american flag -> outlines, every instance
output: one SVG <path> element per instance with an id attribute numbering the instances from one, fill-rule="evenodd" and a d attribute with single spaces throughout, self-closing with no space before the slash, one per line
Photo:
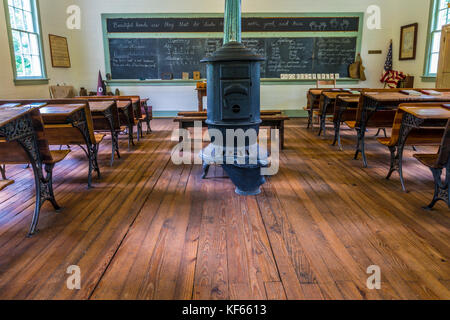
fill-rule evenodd
<path id="1" fill-rule="evenodd" d="M 393 68 L 393 45 L 391 40 L 387 56 L 384 67 L 384 71 L 386 72 L 392 70 Z"/>
<path id="2" fill-rule="evenodd" d="M 384 67 L 384 73 L 380 81 L 390 88 L 397 88 L 399 82 L 404 79 L 407 77 L 401 72 L 393 70 L 393 59 L 392 61 L 393 53 L 393 46 L 392 41 L 391 41 L 388 52 Z"/>

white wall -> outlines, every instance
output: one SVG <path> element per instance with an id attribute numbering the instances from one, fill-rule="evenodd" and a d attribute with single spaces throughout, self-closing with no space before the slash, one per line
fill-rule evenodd
<path id="1" fill-rule="evenodd" d="M 40 6 L 42 29 L 44 51 L 48 77 L 50 80 L 50 84 L 66 83 L 70 83 L 79 77 L 76 66 L 79 65 L 79 61 L 73 61 L 73 68 L 68 69 L 56 68 L 52 68 L 49 46 L 48 34 L 55 34 L 68 37 L 69 49 L 70 53 L 74 53 L 76 48 L 70 38 L 71 32 L 64 27 L 66 18 L 65 13 L 67 6 L 73 1 L 67 0 L 53 0 L 51 1 L 41 1 Z M 16 86 L 13 81 L 13 69 L 12 71 L 10 52 L 4 10 L 3 1 L 0 1 L 0 62 L 1 66 L 0 83 L 0 98 L 45 98 L 49 97 L 48 85 Z"/>
<path id="2" fill-rule="evenodd" d="M 51 83 L 70 83 L 78 88 L 82 86 L 95 91 L 98 69 L 104 74 L 105 68 L 101 21 L 101 13 L 169 13 L 224 12 L 224 0 L 94 0 L 40 0 L 41 11 L 47 67 Z M 395 40 L 394 67 L 415 76 L 417 85 L 433 86 L 433 83 L 419 83 L 423 68 L 429 6 L 429 0 L 278 0 L 243 0 L 243 12 L 365 12 L 368 6 L 375 4 L 381 7 L 382 30 L 368 30 L 366 25 L 363 32 L 362 56 L 366 69 L 368 80 L 359 83 L 358 87 L 381 87 L 379 80 L 386 55 L 386 51 L 390 38 Z M 192 86 L 139 86 L 137 87 L 120 87 L 123 94 L 138 94 L 142 96 L 150 97 L 155 111 L 196 110 L 197 98 Z M 298 110 L 306 105 L 306 91 L 312 85 L 263 85 L 261 92 L 262 107 L 292 110 Z M 48 95 L 46 86 L 15 87 L 12 81 L 12 74 L 6 32 L 0 32 L 0 61 L 4 67 L 0 81 L 0 97 L 39 97 Z M 419 21 L 419 35 L 418 56 L 416 60 L 409 62 L 398 62 L 398 53 L 400 26 Z M 51 67 L 48 45 L 48 32 L 68 37 L 72 64 L 72 69 L 55 69 Z M 66 9 L 71 3 L 81 6 L 82 20 L 81 30 L 68 30 L 65 25 Z M 382 48 L 383 55 L 368 55 L 367 51 Z M 2 12 L 0 12 L 0 28 L 4 31 L 5 23 Z M 0 10 L 4 10 L 1 3 Z"/>

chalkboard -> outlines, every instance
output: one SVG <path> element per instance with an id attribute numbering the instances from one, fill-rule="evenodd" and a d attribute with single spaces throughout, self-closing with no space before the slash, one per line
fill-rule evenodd
<path id="1" fill-rule="evenodd" d="M 351 32 L 357 32 L 359 28 L 360 18 L 356 16 L 352 17 L 244 17 L 242 20 L 242 32 L 338 32 L 342 31 Z M 147 17 L 149 18 L 108 18 L 106 22 L 107 32 L 110 33 L 168 33 L 175 32 L 179 33 L 186 32 L 192 33 L 201 32 L 223 32 L 224 26 L 224 21 L 223 17 L 217 18 L 212 17 L 208 18 L 189 18 L 185 17 L 163 18 Z"/>
<path id="2" fill-rule="evenodd" d="M 190 38 L 134 38 L 130 39 L 118 38 L 110 38 L 108 42 L 109 47 L 110 67 L 112 79 L 160 79 L 162 73 L 172 73 L 175 79 L 182 79 L 182 72 L 191 72 L 200 70 L 202 77 L 206 77 L 206 66 L 199 61 L 215 51 L 222 45 L 222 39 Z M 341 79 L 348 77 L 348 66 L 355 61 L 357 42 L 357 37 L 316 37 L 294 38 L 282 37 L 284 38 L 249 38 L 243 39 L 243 43 L 257 53 L 266 57 L 266 61 L 261 64 L 261 78 L 280 78 L 280 74 L 309 74 L 313 73 L 340 74 Z"/>

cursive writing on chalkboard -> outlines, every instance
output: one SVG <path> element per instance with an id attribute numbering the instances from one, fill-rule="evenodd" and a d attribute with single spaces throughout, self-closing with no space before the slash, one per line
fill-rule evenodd
<path id="1" fill-rule="evenodd" d="M 242 31 L 247 32 L 337 32 L 344 31 L 349 32 L 357 32 L 359 29 L 360 17 L 273 17 L 269 18 L 257 17 L 248 17 L 242 19 Z M 150 18 L 107 18 L 107 33 L 146 33 L 177 32 L 223 32 L 224 24 L 223 18 Z"/>

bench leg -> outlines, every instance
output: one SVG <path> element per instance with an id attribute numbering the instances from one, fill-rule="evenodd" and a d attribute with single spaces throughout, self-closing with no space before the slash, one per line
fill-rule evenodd
<path id="1" fill-rule="evenodd" d="M 93 145 L 93 152 L 94 168 L 97 173 L 98 179 L 102 178 L 101 177 L 101 174 L 100 169 L 98 163 L 98 153 L 100 145 L 98 143 L 97 145 Z"/>
<path id="2" fill-rule="evenodd" d="M 340 131 L 341 125 L 340 121 L 334 123 L 335 133 L 334 140 L 332 144 L 332 146 L 336 146 L 336 142 L 338 145 L 338 147 L 340 151 L 343 151 L 343 147 L 341 141 Z"/>
<path id="3" fill-rule="evenodd" d="M 309 110 L 307 110 L 308 114 L 308 120 L 307 129 L 310 129 L 312 124 L 312 110 L 307 109 Z"/>
<path id="4" fill-rule="evenodd" d="M 449 173 L 448 171 L 450 166 L 447 166 L 446 173 L 446 180 L 444 184 L 442 183 L 442 179 L 441 177 L 443 169 L 439 169 L 431 168 L 431 170 L 433 175 L 435 186 L 435 190 L 432 202 L 426 207 L 423 209 L 430 210 L 434 207 L 437 202 L 441 200 L 446 202 L 446 203 L 450 208 L 449 189 Z"/>
<path id="5" fill-rule="evenodd" d="M 394 172 L 398 170 L 398 165 L 396 165 L 396 147 L 389 147 L 390 155 L 390 169 L 386 179 L 389 180 Z"/>
<path id="6" fill-rule="evenodd" d="M 2 164 L 4 165 L 0 165 L 0 169 L 1 175 L 3 180 L 7 180 L 6 173 L 6 165 Z"/>
<path id="7" fill-rule="evenodd" d="M 284 150 L 285 146 L 285 134 L 284 121 L 282 121 L 280 125 L 280 149 L 283 150 Z"/>
<path id="8" fill-rule="evenodd" d="M 378 137 L 381 131 L 383 130 L 384 134 L 384 137 L 387 138 L 387 133 L 385 128 L 379 128 L 376 134 L 375 133 L 375 137 Z"/>

